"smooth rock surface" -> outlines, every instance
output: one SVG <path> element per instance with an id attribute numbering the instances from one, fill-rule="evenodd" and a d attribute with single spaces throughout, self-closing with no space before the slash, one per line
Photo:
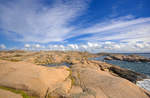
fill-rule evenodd
<path id="1" fill-rule="evenodd" d="M 128 96 L 128 98 L 149 98 L 145 92 L 140 88 L 134 84 L 127 80 L 119 77 L 114 76 L 111 74 L 107 72 L 92 68 L 89 68 L 88 65 L 85 67 L 82 66 L 84 65 L 73 65 L 72 68 L 74 77 L 75 77 L 77 81 L 76 85 L 81 85 L 79 86 L 83 89 L 83 93 L 76 94 L 76 96 L 82 96 L 81 98 L 84 96 L 86 96 L 88 98 L 87 96 L 94 96 L 96 98 L 127 98 L 127 94 Z M 88 97 L 91 98 L 93 97 Z"/>
<path id="2" fill-rule="evenodd" d="M 30 63 L 22 62 L 14 62 L 4 61 L 0 60 L 0 85 L 3 86 L 9 87 L 26 91 L 31 95 L 35 95 L 37 96 L 44 97 L 46 94 L 47 90 L 52 91 L 56 89 L 57 88 L 64 88 L 64 91 L 68 90 L 68 87 L 70 90 L 71 81 L 67 80 L 69 81 L 65 82 L 66 78 L 68 78 L 68 77 L 70 73 L 67 69 L 69 68 L 65 67 L 53 68 L 48 67 L 35 65 Z M 66 85 L 66 82 L 68 86 L 62 87 L 62 85 Z"/>
<path id="3" fill-rule="evenodd" d="M 25 92 L 29 95 L 33 95 L 39 98 L 150 98 L 150 92 L 138 87 L 133 83 L 129 81 L 136 80 L 138 75 L 138 74 L 122 68 L 102 62 L 92 60 L 88 60 L 88 57 L 93 57 L 94 55 L 84 52 L 85 53 L 79 52 L 60 52 L 56 51 L 52 52 L 46 51 L 35 52 L 15 51 L 8 51 L 4 52 L 0 52 L 0 59 L 4 59 L 0 61 L 0 86 L 8 87 L 20 90 Z M 39 64 L 60 63 L 64 62 L 71 64 L 70 68 L 65 66 L 51 67 L 42 66 Z M 2 92 L 3 96 L 5 94 Z"/>

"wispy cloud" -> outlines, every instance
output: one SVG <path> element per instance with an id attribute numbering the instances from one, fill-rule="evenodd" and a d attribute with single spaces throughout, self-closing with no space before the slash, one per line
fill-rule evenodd
<path id="1" fill-rule="evenodd" d="M 93 36 L 89 37 L 90 36 L 78 39 L 79 40 L 85 40 L 89 41 L 94 40 L 98 40 L 102 41 L 113 40 L 128 41 L 132 40 L 141 41 L 146 41 L 146 42 L 150 41 L 149 39 L 150 33 L 149 35 L 150 29 L 149 30 L 150 23 L 150 19 L 149 17 L 145 18 L 137 18 L 131 15 L 109 19 L 109 18 L 103 21 L 98 22 L 89 27 L 77 29 L 79 25 L 73 26 L 69 24 L 69 23 L 75 20 L 78 16 L 82 15 L 87 8 L 90 1 L 91 0 L 72 0 L 68 1 L 60 0 L 52 0 L 53 2 L 49 4 L 45 5 L 39 0 L 13 0 L 13 3 L 12 1 L 4 2 L 0 4 L 0 26 L 3 30 L 6 33 L 15 40 L 19 41 L 28 42 L 33 42 L 46 43 L 54 41 L 63 41 L 69 38 L 75 37 L 86 34 L 90 34 Z"/>
<path id="2" fill-rule="evenodd" d="M 114 6 L 114 12 L 116 15 L 112 17 L 106 17 L 103 21 L 102 19 L 98 21 L 97 20 L 93 22 L 88 20 L 86 17 L 85 20 L 89 22 L 86 24 L 78 23 L 81 25 L 71 24 L 71 23 L 76 21 L 81 22 L 78 18 L 84 14 L 87 9 L 89 5 L 91 0 L 51 0 L 51 3 L 44 3 L 45 0 L 7 0 L 0 3 L 0 30 L 5 33 L 9 37 L 14 40 L 19 41 L 26 43 L 38 43 L 40 44 L 26 44 L 25 47 L 27 49 L 35 49 L 66 50 L 78 50 L 85 51 L 83 50 L 94 51 L 150 51 L 150 17 L 138 17 L 131 15 L 124 16 L 118 17 L 116 10 L 117 6 Z M 68 43 L 65 45 L 55 45 L 43 46 L 39 43 L 47 43 L 57 41 L 61 42 L 63 41 L 67 41 L 74 38 L 78 41 L 83 41 L 88 43 L 84 44 L 72 44 Z M 5 47 L 2 44 L 0 47 Z"/>
<path id="3" fill-rule="evenodd" d="M 8 34 L 10 34 L 10 36 L 21 36 L 18 38 L 14 38 L 14 40 L 17 40 L 25 42 L 37 42 L 44 43 L 52 41 L 62 41 L 64 40 L 66 35 L 72 31 L 75 27 L 72 27 L 68 25 L 69 23 L 70 22 L 74 20 L 83 13 L 83 12 L 87 7 L 90 0 L 68 0 L 70 1 L 62 0 L 51 0 L 53 1 L 51 4 L 47 5 L 43 4 L 40 0 L 12 0 L 14 1 L 9 0 L 11 1 L 1 3 L 0 6 L 0 14 L 1 12 L 0 19 L 0 27 L 6 31 L 12 31 Z"/>
<path id="4" fill-rule="evenodd" d="M 97 41 L 95 40 L 104 41 L 112 40 L 125 41 L 134 41 L 132 40 L 139 41 L 150 42 L 150 38 L 149 40 L 150 34 L 150 20 L 149 16 L 148 18 L 135 18 L 131 16 L 126 17 L 122 18 L 124 17 L 109 20 L 99 23 L 96 24 L 91 27 L 89 27 L 86 29 L 79 31 L 84 33 L 81 34 L 92 34 L 92 36 L 87 38 L 82 38 L 79 40 L 86 40 L 90 41 L 94 40 Z"/>

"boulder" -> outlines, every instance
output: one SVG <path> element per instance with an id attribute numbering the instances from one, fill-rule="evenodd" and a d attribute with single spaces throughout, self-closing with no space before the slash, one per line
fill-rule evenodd
<path id="1" fill-rule="evenodd" d="M 117 75 L 130 81 L 134 83 L 136 83 L 136 81 L 138 81 L 148 78 L 146 75 L 139 73 L 126 69 L 122 68 L 118 66 L 112 65 L 114 66 L 111 66 L 109 70 Z"/>
<path id="2" fill-rule="evenodd" d="M 103 59 L 105 60 L 112 60 L 114 59 L 108 56 Z"/>

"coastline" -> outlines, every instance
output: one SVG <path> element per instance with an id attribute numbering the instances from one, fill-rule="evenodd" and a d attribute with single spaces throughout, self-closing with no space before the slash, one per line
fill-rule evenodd
<path id="1" fill-rule="evenodd" d="M 141 88 L 135 85 L 137 81 L 141 80 L 147 76 L 134 72 L 120 67 L 109 64 L 105 62 L 92 60 L 88 60 L 88 58 L 92 58 L 97 57 L 97 55 L 84 52 L 78 52 L 72 51 L 68 52 L 48 51 L 33 52 L 23 51 L 14 51 L 12 52 L 0 52 L 0 66 L 1 70 L 0 75 L 0 86 L 4 86 L 13 88 L 27 92 L 27 94 L 32 95 L 43 98 L 46 96 L 46 98 L 57 96 L 58 98 L 63 96 L 67 98 L 74 98 L 75 96 L 78 98 L 91 98 L 98 97 L 107 98 L 108 96 L 112 96 L 112 98 L 126 98 L 126 94 L 129 94 L 129 98 L 138 98 L 139 96 L 143 98 L 149 98 L 149 90 L 148 94 Z M 55 64 L 58 66 L 51 66 L 50 64 Z M 44 66 L 43 64 L 49 64 L 48 66 Z M 15 78 L 19 76 L 21 78 Z M 130 91 L 134 91 L 131 94 Z M 71 65 L 66 65 L 66 63 L 69 64 Z"/>

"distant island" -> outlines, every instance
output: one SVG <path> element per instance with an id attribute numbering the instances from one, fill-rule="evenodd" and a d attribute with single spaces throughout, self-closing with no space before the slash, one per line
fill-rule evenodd
<path id="1" fill-rule="evenodd" d="M 97 53 L 99 54 L 97 55 L 103 56 L 107 56 L 103 59 L 108 60 L 118 60 L 123 61 L 136 62 L 150 62 L 150 58 L 142 56 L 137 55 L 141 53 Z M 147 53 L 142 53 L 143 54 L 149 54 Z"/>

